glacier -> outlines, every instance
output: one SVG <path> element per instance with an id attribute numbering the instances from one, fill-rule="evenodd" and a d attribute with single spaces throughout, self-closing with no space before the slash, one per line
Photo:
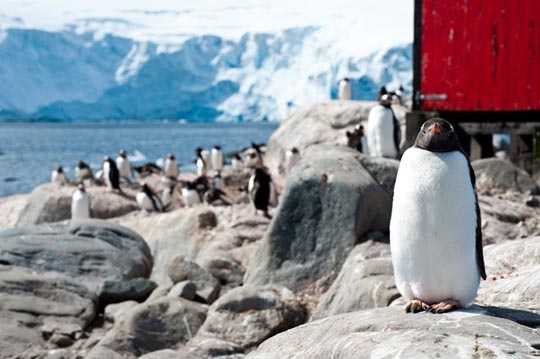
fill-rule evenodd
<path id="1" fill-rule="evenodd" d="M 68 28 L 56 31 L 19 28 L 0 29 L 0 120 L 53 120 L 62 121 L 130 119 L 167 119 L 195 121 L 280 121 L 296 108 L 336 97 L 338 80 L 345 76 L 351 78 L 354 100 L 374 100 L 380 87 L 384 85 L 391 90 L 403 85 L 408 92 L 412 85 L 412 43 L 407 43 L 383 48 L 366 56 L 349 51 L 324 29 L 318 26 L 302 26 L 273 32 L 249 32 L 236 39 L 212 35 L 194 35 L 173 46 L 110 34 L 98 34 L 92 31 L 83 32 Z"/>

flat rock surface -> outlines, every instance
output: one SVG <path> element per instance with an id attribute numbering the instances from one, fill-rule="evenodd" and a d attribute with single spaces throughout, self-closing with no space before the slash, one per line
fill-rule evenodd
<path id="1" fill-rule="evenodd" d="M 540 194 L 540 190 L 538 186 L 528 173 L 508 161 L 496 158 L 487 158 L 474 161 L 471 163 L 476 175 L 476 180 L 477 187 L 481 192 L 486 190 L 491 191 L 503 191 L 510 190 L 527 194 Z"/>
<path id="2" fill-rule="evenodd" d="M 527 358 L 540 355 L 540 338 L 535 330 L 510 320 L 487 315 L 487 310 L 479 308 L 457 311 L 440 315 L 426 313 L 406 314 L 402 307 L 393 307 L 367 310 L 335 316 L 311 322 L 273 337 L 261 344 L 258 349 L 245 356 L 251 359 L 298 358 L 314 359 L 341 358 L 431 358 L 435 357 L 448 358 L 505 358 L 514 357 Z"/>
<path id="3" fill-rule="evenodd" d="M 140 277 L 148 277 L 152 266 L 152 258 L 148 247 L 142 238 L 137 234 L 129 229 L 101 220 L 76 220 L 11 229 L 0 232 L 0 263 L 9 264 L 29 268 L 40 273 L 46 273 L 81 280 L 88 286 L 96 286 L 106 280 L 125 280 Z"/>

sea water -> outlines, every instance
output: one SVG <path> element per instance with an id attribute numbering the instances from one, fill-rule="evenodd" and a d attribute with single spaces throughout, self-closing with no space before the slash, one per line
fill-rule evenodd
<path id="1" fill-rule="evenodd" d="M 85 122 L 63 123 L 0 123 L 0 197 L 29 192 L 38 185 L 50 181 L 51 171 L 61 164 L 70 180 L 74 178 L 74 169 L 81 159 L 90 165 L 94 172 L 101 168 L 103 157 L 107 155 L 115 159 L 120 149 L 125 149 L 134 165 L 139 165 L 150 162 L 160 164 L 169 152 L 173 152 L 180 165 L 180 172 L 194 172 L 195 148 L 200 147 L 210 150 L 214 145 L 222 146 L 224 153 L 236 151 L 250 146 L 251 141 L 265 144 L 278 125 L 274 123 L 186 123 L 153 121 L 155 122 L 111 122 L 89 123 Z"/>

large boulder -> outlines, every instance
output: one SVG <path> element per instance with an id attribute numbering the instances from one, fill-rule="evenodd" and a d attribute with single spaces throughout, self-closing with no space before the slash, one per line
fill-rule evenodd
<path id="1" fill-rule="evenodd" d="M 152 266 L 152 258 L 148 247 L 143 239 L 136 233 L 126 228 L 101 220 L 75 220 L 6 230 L 0 233 L 0 263 L 29 268 L 39 273 L 46 273 L 76 279 L 91 287 L 95 287 L 106 280 L 117 281 L 126 280 L 139 277 L 149 277 Z"/>
<path id="2" fill-rule="evenodd" d="M 363 235 L 371 231 L 388 231 L 391 208 L 391 197 L 377 182 L 372 175 L 361 163 L 362 154 L 349 148 L 323 145 L 310 147 L 290 175 L 279 207 L 255 257 L 247 271 L 244 281 L 247 285 L 281 284 L 294 291 L 328 287 L 337 275 L 349 253 Z"/>
<path id="3" fill-rule="evenodd" d="M 508 161 L 496 158 L 479 159 L 472 162 L 472 166 L 475 172 L 477 180 L 476 183 L 479 191 L 505 191 L 510 190 L 527 194 L 540 194 L 540 189 L 531 176 L 526 172 L 515 165 Z"/>
<path id="4" fill-rule="evenodd" d="M 484 304 L 495 305 L 534 311 L 540 314 L 540 236 L 526 239 L 515 240 L 491 245 L 484 247 L 484 255 L 486 259 L 486 270 L 489 279 L 481 283 L 478 296 L 477 302 Z"/>
<path id="5" fill-rule="evenodd" d="M 313 317 L 317 319 L 339 314 L 360 310 L 387 306 L 400 295 L 395 285 L 389 244 L 370 240 L 354 247 L 342 267 L 338 276 L 329 289 L 321 298 Z"/>
<path id="6" fill-rule="evenodd" d="M 50 340 L 54 347 L 53 341 L 62 338 L 64 343 L 72 343 L 76 338 L 76 334 L 82 332 L 95 317 L 97 297 L 85 287 L 70 279 L 57 279 L 34 273 L 26 268 L 0 265 L 0 315 L 2 322 L 0 326 L 0 358 L 13 358 L 34 347 L 41 346 L 44 341 Z M 62 344 L 62 340 L 55 342 Z"/>
<path id="7" fill-rule="evenodd" d="M 116 324 L 88 355 L 87 359 L 108 358 L 111 352 L 125 358 L 135 358 L 145 354 L 164 349 L 171 349 L 187 342 L 196 335 L 206 316 L 207 306 L 179 298 L 164 297 L 152 301 L 140 304 L 127 310 Z"/>
<path id="8" fill-rule="evenodd" d="M 77 188 L 69 185 L 61 186 L 50 184 L 45 184 L 35 188 L 32 192 L 26 206 L 19 216 L 17 223 L 18 227 L 44 223 L 62 221 L 71 218 L 71 210 L 72 194 Z M 105 187 L 88 187 L 87 191 L 90 197 L 91 211 L 92 218 L 105 219 L 120 216 L 139 209 L 137 203 L 131 198 L 109 192 Z"/>
<path id="9" fill-rule="evenodd" d="M 218 299 L 209 309 L 207 318 L 198 334 L 205 337 L 214 337 L 234 344 L 243 349 L 247 349 L 257 345 L 266 339 L 278 333 L 306 322 L 307 316 L 304 308 L 292 292 L 282 286 L 254 286 L 250 287 L 237 287 Z"/>
<path id="10" fill-rule="evenodd" d="M 14 227 L 17 223 L 22 212 L 26 206 L 30 196 L 29 194 L 23 194 L 21 195 L 16 195 L 0 198 L 0 212 L 2 215 L 0 218 L 0 230 Z"/>
<path id="11" fill-rule="evenodd" d="M 377 102 L 369 101 L 332 101 L 313 105 L 301 109 L 295 112 L 281 123 L 279 128 L 273 133 L 269 140 L 266 154 L 264 159 L 271 172 L 276 175 L 284 173 L 284 160 L 286 150 L 294 147 L 298 148 L 302 156 L 307 148 L 316 144 L 345 145 L 347 142 L 346 131 L 351 131 L 354 126 L 368 120 L 369 111 Z M 393 106 L 397 119 L 404 123 L 406 109 L 402 106 Z"/>
<path id="12" fill-rule="evenodd" d="M 261 344 L 259 348 L 245 357 L 251 359 L 294 358 L 302 359 L 353 358 L 398 358 L 501 358 L 516 357 L 527 358 L 540 355 L 540 339 L 537 332 L 533 329 L 510 320 L 496 317 L 498 315 L 512 315 L 513 311 L 495 313 L 483 308 L 455 311 L 447 314 L 435 315 L 427 313 L 406 314 L 402 308 L 393 307 L 367 310 L 334 316 L 309 323 L 273 337 Z"/>

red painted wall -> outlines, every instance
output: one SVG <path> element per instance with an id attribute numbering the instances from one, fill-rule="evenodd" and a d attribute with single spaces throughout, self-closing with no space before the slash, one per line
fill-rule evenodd
<path id="1" fill-rule="evenodd" d="M 495 111 L 540 110 L 540 0 L 422 0 L 422 7 L 420 87 L 421 94 L 445 94 L 449 97 L 444 101 L 422 101 L 420 109 L 429 110 L 470 111 Z"/>

